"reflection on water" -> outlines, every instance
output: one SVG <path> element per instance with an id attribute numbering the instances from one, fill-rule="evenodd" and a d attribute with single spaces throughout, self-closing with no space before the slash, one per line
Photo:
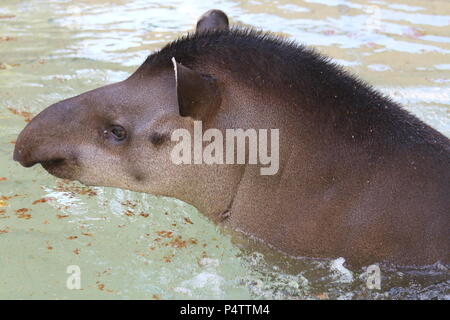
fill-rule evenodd
<path id="1" fill-rule="evenodd" d="M 0 248 L 0 298 L 248 298 L 341 299 L 432 298 L 449 299 L 448 268 L 438 264 L 422 269 L 398 269 L 381 265 L 382 279 L 381 290 L 368 290 L 365 269 L 348 271 L 339 260 L 289 259 L 247 239 L 232 241 L 229 235 L 215 227 L 193 208 L 179 201 L 107 188 L 86 188 L 74 183 L 63 182 L 46 174 L 40 167 L 25 170 L 11 161 L 14 140 L 28 118 L 54 102 L 106 84 L 122 80 L 140 64 L 149 53 L 192 28 L 197 17 L 210 8 L 221 8 L 229 14 L 233 22 L 271 31 L 316 48 L 373 84 L 438 130 L 450 137 L 450 2 L 421 0 L 371 1 L 355 0 L 253 1 L 155 1 L 133 0 L 32 1 L 3 0 L 0 6 Z M 66 289 L 68 265 L 80 265 L 82 291 Z"/>

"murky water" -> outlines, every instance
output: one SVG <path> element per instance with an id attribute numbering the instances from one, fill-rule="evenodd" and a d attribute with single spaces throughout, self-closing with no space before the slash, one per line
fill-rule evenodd
<path id="1" fill-rule="evenodd" d="M 402 270 L 381 266 L 381 290 L 368 290 L 364 269 L 349 271 L 341 266 L 341 260 L 288 259 L 248 240 L 236 241 L 208 221 L 192 207 L 177 200 L 107 188 L 88 188 L 51 177 L 41 168 L 24 169 L 12 161 L 13 142 L 28 118 L 52 103 L 100 86 L 126 78 L 151 52 L 190 29 L 199 15 L 210 8 L 220 8 L 227 12 L 234 23 L 256 26 L 316 47 L 400 102 L 409 110 L 450 137 L 450 0 L 342 1 L 338 0 L 272 1 L 213 1 L 81 0 L 77 1 L 59 0 L 0 0 L 0 298 L 131 298 L 154 299 L 187 298 L 268 298 L 333 299 L 450 298 L 448 266 L 436 265 L 421 269 Z M 65 272 L 73 264 L 81 269 L 81 290 L 69 290 L 66 285 L 69 274 Z"/>

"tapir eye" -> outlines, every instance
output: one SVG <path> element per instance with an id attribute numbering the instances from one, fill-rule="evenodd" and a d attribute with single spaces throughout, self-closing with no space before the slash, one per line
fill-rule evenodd
<path id="1" fill-rule="evenodd" d="M 118 125 L 113 125 L 108 129 L 104 130 L 104 133 L 105 135 L 113 137 L 113 138 L 118 141 L 122 141 L 127 138 L 127 133 L 125 129 L 122 126 Z"/>

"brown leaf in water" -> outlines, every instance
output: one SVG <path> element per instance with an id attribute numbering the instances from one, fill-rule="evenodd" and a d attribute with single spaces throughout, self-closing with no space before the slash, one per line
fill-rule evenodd
<path id="1" fill-rule="evenodd" d="M 154 294 L 152 297 L 152 299 L 156 300 L 160 300 L 160 299 L 159 295 Z"/>
<path id="2" fill-rule="evenodd" d="M 105 285 L 99 281 L 96 282 L 96 283 L 99 290 L 101 291 L 105 291 L 109 293 L 113 293 L 115 291 L 110 289 L 105 289 Z"/>
<path id="3" fill-rule="evenodd" d="M 59 219 L 61 219 L 69 217 L 69 215 L 62 215 L 58 214 L 55 216 Z"/>
<path id="4" fill-rule="evenodd" d="M 9 180 L 5 177 L 0 177 L 0 181 L 4 181 Z"/>
<path id="5" fill-rule="evenodd" d="M 9 228 L 8 228 L 1 230 L 0 228 L 0 234 L 4 234 L 10 232 Z"/>
<path id="6" fill-rule="evenodd" d="M 93 234 L 91 233 L 82 233 L 82 235 L 87 236 L 93 236 Z"/>
<path id="7" fill-rule="evenodd" d="M 168 246 L 175 248 L 185 248 L 187 245 L 187 243 L 184 239 L 183 241 L 181 236 L 177 236 L 172 240 L 171 241 L 166 243 L 165 245 Z"/>
<path id="8" fill-rule="evenodd" d="M 78 236 L 70 236 L 66 238 L 69 240 L 73 240 L 78 238 Z"/>
<path id="9" fill-rule="evenodd" d="M 32 215 L 30 214 L 17 214 L 17 218 L 22 219 L 23 219 L 27 220 L 32 218 Z"/>
<path id="10" fill-rule="evenodd" d="M 141 216 L 145 218 L 149 217 L 149 214 L 142 212 L 141 211 L 140 216 Z"/>
<path id="11" fill-rule="evenodd" d="M 173 254 L 169 254 L 171 255 L 165 256 L 163 257 L 163 261 L 167 263 L 171 263 L 172 262 L 172 258 L 176 256 Z"/>
<path id="12" fill-rule="evenodd" d="M 46 198 L 42 198 L 37 200 L 32 203 L 34 205 L 41 203 L 47 203 L 45 202 L 56 200 L 55 198 L 51 197 L 44 197 Z"/>
<path id="13" fill-rule="evenodd" d="M 127 216 L 134 216 L 134 213 L 129 210 L 127 210 L 127 211 L 123 213 Z"/>
<path id="14" fill-rule="evenodd" d="M 73 253 L 78 255 L 79 253 L 80 255 L 80 249 L 76 248 L 77 249 L 73 250 Z"/>
<path id="15" fill-rule="evenodd" d="M 18 197 L 22 196 L 21 195 L 15 194 L 11 196 L 0 196 L 0 202 L 1 200 L 5 201 Z"/>
<path id="16" fill-rule="evenodd" d="M 17 16 L 15 15 L 0 15 L 0 19 L 9 19 L 14 18 Z"/>
<path id="17" fill-rule="evenodd" d="M 6 36 L 2 36 L 1 38 L 0 36 L 0 41 L 13 41 L 18 39 L 15 37 Z"/>
<path id="18" fill-rule="evenodd" d="M 15 210 L 15 211 L 17 218 L 24 219 L 28 220 L 28 219 L 32 218 L 32 215 L 26 213 L 30 211 L 30 209 L 24 208 L 20 208 L 22 209 Z"/>
<path id="19" fill-rule="evenodd" d="M 57 182 L 57 187 L 53 189 L 56 191 L 63 192 L 67 192 L 81 195 L 96 196 L 97 194 L 95 191 L 88 187 L 72 185 L 70 180 L 61 180 Z"/>
<path id="20" fill-rule="evenodd" d="M 133 208 L 135 208 L 137 205 L 138 204 L 131 201 L 128 200 L 120 203 L 124 206 L 130 207 Z"/>
<path id="21" fill-rule="evenodd" d="M 184 218 L 185 223 L 189 224 L 193 224 L 193 223 L 189 218 L 185 217 Z"/>
<path id="22" fill-rule="evenodd" d="M 161 230 L 163 231 L 159 231 L 155 232 L 161 237 L 166 238 L 171 238 L 173 236 L 173 232 L 167 231 Z"/>
<path id="23" fill-rule="evenodd" d="M 5 200 L 0 199 L 0 207 L 6 207 L 8 204 Z"/>
<path id="24" fill-rule="evenodd" d="M 19 111 L 12 108 L 11 107 L 7 107 L 7 109 L 11 112 L 16 115 L 22 116 L 26 122 L 30 122 L 33 117 L 33 114 L 29 112 L 23 111 Z"/>

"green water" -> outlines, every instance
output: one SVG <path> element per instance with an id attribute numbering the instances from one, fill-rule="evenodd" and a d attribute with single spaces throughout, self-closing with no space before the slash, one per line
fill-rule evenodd
<path id="1" fill-rule="evenodd" d="M 263 1 L 159 1 L 131 0 L 35 1 L 1 0 L 0 9 L 0 298 L 56 298 L 135 298 L 139 299 L 206 298 L 234 299 L 249 298 L 303 299 L 332 298 L 352 299 L 363 298 L 383 299 L 388 298 L 450 298 L 448 268 L 437 264 L 424 269 L 398 270 L 382 265 L 382 290 L 368 290 L 362 268 L 349 273 L 335 260 L 291 259 L 278 254 L 250 240 L 235 240 L 217 228 L 192 207 L 177 200 L 107 188 L 88 188 L 51 177 L 39 165 L 27 170 L 12 161 L 13 143 L 29 117 L 55 102 L 103 85 L 124 79 L 140 65 L 149 53 L 191 29 L 199 15 L 210 8 L 220 8 L 227 12 L 233 22 L 265 29 L 313 46 L 375 85 L 435 128 L 450 137 L 450 1 L 440 1 Z M 74 265 L 81 269 L 81 290 L 69 290 L 67 268 Z"/>

